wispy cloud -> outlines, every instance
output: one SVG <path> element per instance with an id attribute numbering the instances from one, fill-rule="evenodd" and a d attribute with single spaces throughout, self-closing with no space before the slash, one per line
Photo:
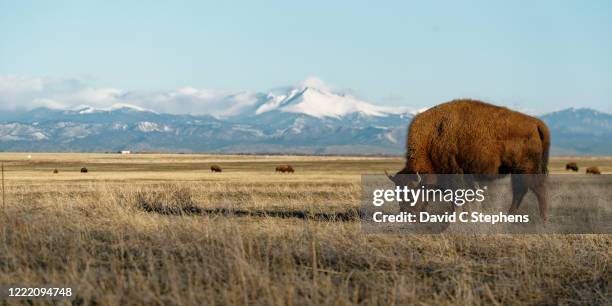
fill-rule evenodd
<path id="1" fill-rule="evenodd" d="M 63 109 L 73 109 L 87 105 L 98 108 L 103 108 L 118 104 L 129 104 L 160 112 L 171 113 L 209 114 L 217 116 L 231 115 L 253 104 L 257 101 L 255 93 L 243 92 L 230 92 L 211 89 L 200 89 L 187 87 L 165 92 L 138 92 L 112 88 L 96 87 L 81 79 L 31 76 L 0 75 L 0 109 L 7 110 L 31 109 L 39 107 L 45 107 Z"/>
<path id="2" fill-rule="evenodd" d="M 301 83 L 301 87 L 309 87 L 321 89 L 327 91 L 333 91 L 333 89 L 322 80 L 319 78 L 312 76 L 310 77 L 309 77 Z"/>
<path id="3" fill-rule="evenodd" d="M 3 109 L 29 109 L 39 107 L 62 108 L 68 108 L 83 104 L 87 104 L 93 106 L 105 106 L 120 102 L 124 93 L 120 90 L 112 88 L 95 88 L 78 79 L 31 76 L 0 75 L 0 107 Z"/>

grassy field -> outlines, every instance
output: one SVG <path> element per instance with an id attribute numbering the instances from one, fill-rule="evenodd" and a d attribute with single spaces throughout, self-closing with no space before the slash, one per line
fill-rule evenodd
<path id="1" fill-rule="evenodd" d="M 0 284 L 74 286 L 77 296 L 72 300 L 55 302 L 89 305 L 299 305 L 314 304 L 337 305 L 368 304 L 403 305 L 407 304 L 428 305 L 484 304 L 489 305 L 612 304 L 612 235 L 365 235 L 360 230 L 358 221 L 351 217 L 360 204 L 360 174 L 400 170 L 402 158 L 259 156 L 187 155 L 45 154 L 1 153 L 0 159 L 5 164 L 6 204 L 0 217 Z M 586 166 L 596 165 L 605 173 L 612 173 L 612 158 L 576 158 L 552 158 L 550 173 L 563 173 L 566 161 L 577 161 L 583 173 Z M 274 167 L 290 163 L 296 170 L 296 174 L 275 174 Z M 221 165 L 224 173 L 209 173 L 211 164 Z M 88 167 L 89 173 L 79 173 L 80 167 Z M 35 299 L 34 304 L 47 302 Z"/>

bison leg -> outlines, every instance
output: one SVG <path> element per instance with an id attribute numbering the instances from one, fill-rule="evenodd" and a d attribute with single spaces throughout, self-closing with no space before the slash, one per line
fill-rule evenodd
<path id="1" fill-rule="evenodd" d="M 542 181 L 538 181 L 537 184 L 529 188 L 535 193 L 538 201 L 540 215 L 544 223 L 548 222 L 547 221 L 547 214 L 548 210 L 547 199 L 547 194 L 545 185 Z"/>
<path id="2" fill-rule="evenodd" d="M 518 210 L 523 199 L 528 189 L 527 185 L 522 175 L 511 175 L 512 193 L 512 204 L 508 214 L 515 215 Z"/>

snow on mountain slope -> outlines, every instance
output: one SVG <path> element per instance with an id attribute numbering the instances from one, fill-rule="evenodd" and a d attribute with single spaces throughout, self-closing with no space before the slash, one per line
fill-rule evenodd
<path id="1" fill-rule="evenodd" d="M 286 95 L 271 106 L 269 111 L 232 121 L 221 120 L 210 116 L 197 116 L 166 114 L 157 114 L 129 109 L 102 113 L 82 114 L 76 111 L 62 111 L 46 109 L 36 109 L 20 115 L 13 120 L 0 120 L 0 150 L 11 151 L 116 151 L 124 149 L 163 151 L 236 152 L 338 154 L 337 148 L 343 148 L 343 154 L 403 154 L 407 127 L 413 117 L 411 114 L 385 115 L 385 109 L 371 108 L 354 100 L 340 96 L 327 97 L 325 91 L 309 93 L 307 88 L 291 94 L 291 90 L 286 90 L 294 99 Z M 569 109 L 541 116 L 551 131 L 553 154 L 568 154 L 609 155 L 612 150 L 612 115 L 588 109 Z M 343 107 L 328 107 L 318 102 L 338 101 Z M 271 100 L 262 95 L 260 107 Z M 255 108 L 250 108 L 250 113 L 255 114 Z M 322 109 L 311 108 L 316 106 Z"/>
<path id="2" fill-rule="evenodd" d="M 334 93 L 326 89 L 305 86 L 301 88 L 293 88 L 286 94 L 279 94 L 269 93 L 267 96 L 268 100 L 263 103 L 257 108 L 256 113 L 258 115 L 275 110 L 283 112 L 306 114 L 317 118 L 330 117 L 338 118 L 344 116 L 355 113 L 371 116 L 386 116 L 392 114 L 414 113 L 412 109 L 405 107 L 389 107 L 373 105 L 349 95 Z"/>
<path id="3" fill-rule="evenodd" d="M 42 129 L 37 128 L 36 126 L 12 122 L 14 123 L 0 124 L 0 141 L 16 141 L 21 140 L 32 141 L 36 141 L 48 139 L 48 136 L 44 134 Z"/>
<path id="4" fill-rule="evenodd" d="M 123 103 L 116 103 L 109 107 L 103 108 L 97 108 L 87 105 L 80 105 L 72 110 L 81 114 L 91 114 L 101 112 L 107 112 L 119 110 L 129 110 L 141 112 L 146 112 L 157 113 L 157 112 L 134 105 Z"/>

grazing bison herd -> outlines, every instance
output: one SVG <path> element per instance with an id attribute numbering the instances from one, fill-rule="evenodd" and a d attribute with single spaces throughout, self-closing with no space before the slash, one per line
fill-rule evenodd
<path id="1" fill-rule="evenodd" d="M 286 173 L 293 173 L 295 172 L 294 168 L 290 165 L 280 165 L 275 168 L 275 172 Z M 566 163 L 566 171 L 570 171 L 578 172 L 579 170 L 578 164 L 574 162 Z M 591 166 L 586 169 L 586 174 L 601 174 L 600 170 L 595 166 Z M 215 173 L 216 172 L 222 172 L 222 168 L 217 165 L 212 165 L 210 168 L 211 172 Z M 80 169 L 80 173 L 87 173 L 90 171 L 84 167 Z M 58 174 L 60 170 L 54 169 L 52 174 Z M 394 178 L 391 175 L 390 178 Z"/>
<path id="2" fill-rule="evenodd" d="M 571 171 L 578 172 L 579 170 L 577 163 L 573 162 L 569 162 L 571 163 L 567 163 L 565 168 L 567 172 L 568 171 Z M 585 172 L 587 174 L 594 174 L 598 175 L 601 174 L 600 170 L 595 166 L 590 166 L 592 167 L 588 167 Z"/>
<path id="3" fill-rule="evenodd" d="M 294 168 L 290 165 L 280 165 L 275 168 L 275 172 L 288 173 L 293 173 L 295 172 Z M 211 165 L 210 169 L 212 173 L 222 172 L 222 168 L 220 166 L 216 165 Z M 86 168 L 84 167 L 80 169 L 81 174 L 82 173 L 87 173 L 90 171 Z M 59 173 L 58 169 L 54 169 L 52 174 L 57 174 Z"/>
<path id="4" fill-rule="evenodd" d="M 578 172 L 578 164 L 571 162 L 573 163 L 567 163 L 565 166 L 565 170 L 567 171 L 571 171 Z M 598 170 L 600 169 L 594 166 L 590 166 L 592 167 L 588 167 L 585 172 L 587 174 L 601 174 L 601 171 Z"/>
<path id="5" fill-rule="evenodd" d="M 571 171 L 578 172 L 578 164 L 571 162 L 573 163 L 567 163 L 565 166 L 565 170 L 567 171 Z M 590 166 L 592 167 L 588 167 L 585 172 L 587 174 L 601 174 L 601 171 L 598 170 L 600 169 L 594 166 Z"/>
<path id="6" fill-rule="evenodd" d="M 294 168 L 290 165 L 280 165 L 282 166 L 278 166 L 275 168 L 275 172 L 288 173 L 293 173 L 295 172 Z M 212 173 L 217 172 L 222 172 L 222 170 L 220 166 L 216 165 L 212 165 L 210 168 Z"/>

